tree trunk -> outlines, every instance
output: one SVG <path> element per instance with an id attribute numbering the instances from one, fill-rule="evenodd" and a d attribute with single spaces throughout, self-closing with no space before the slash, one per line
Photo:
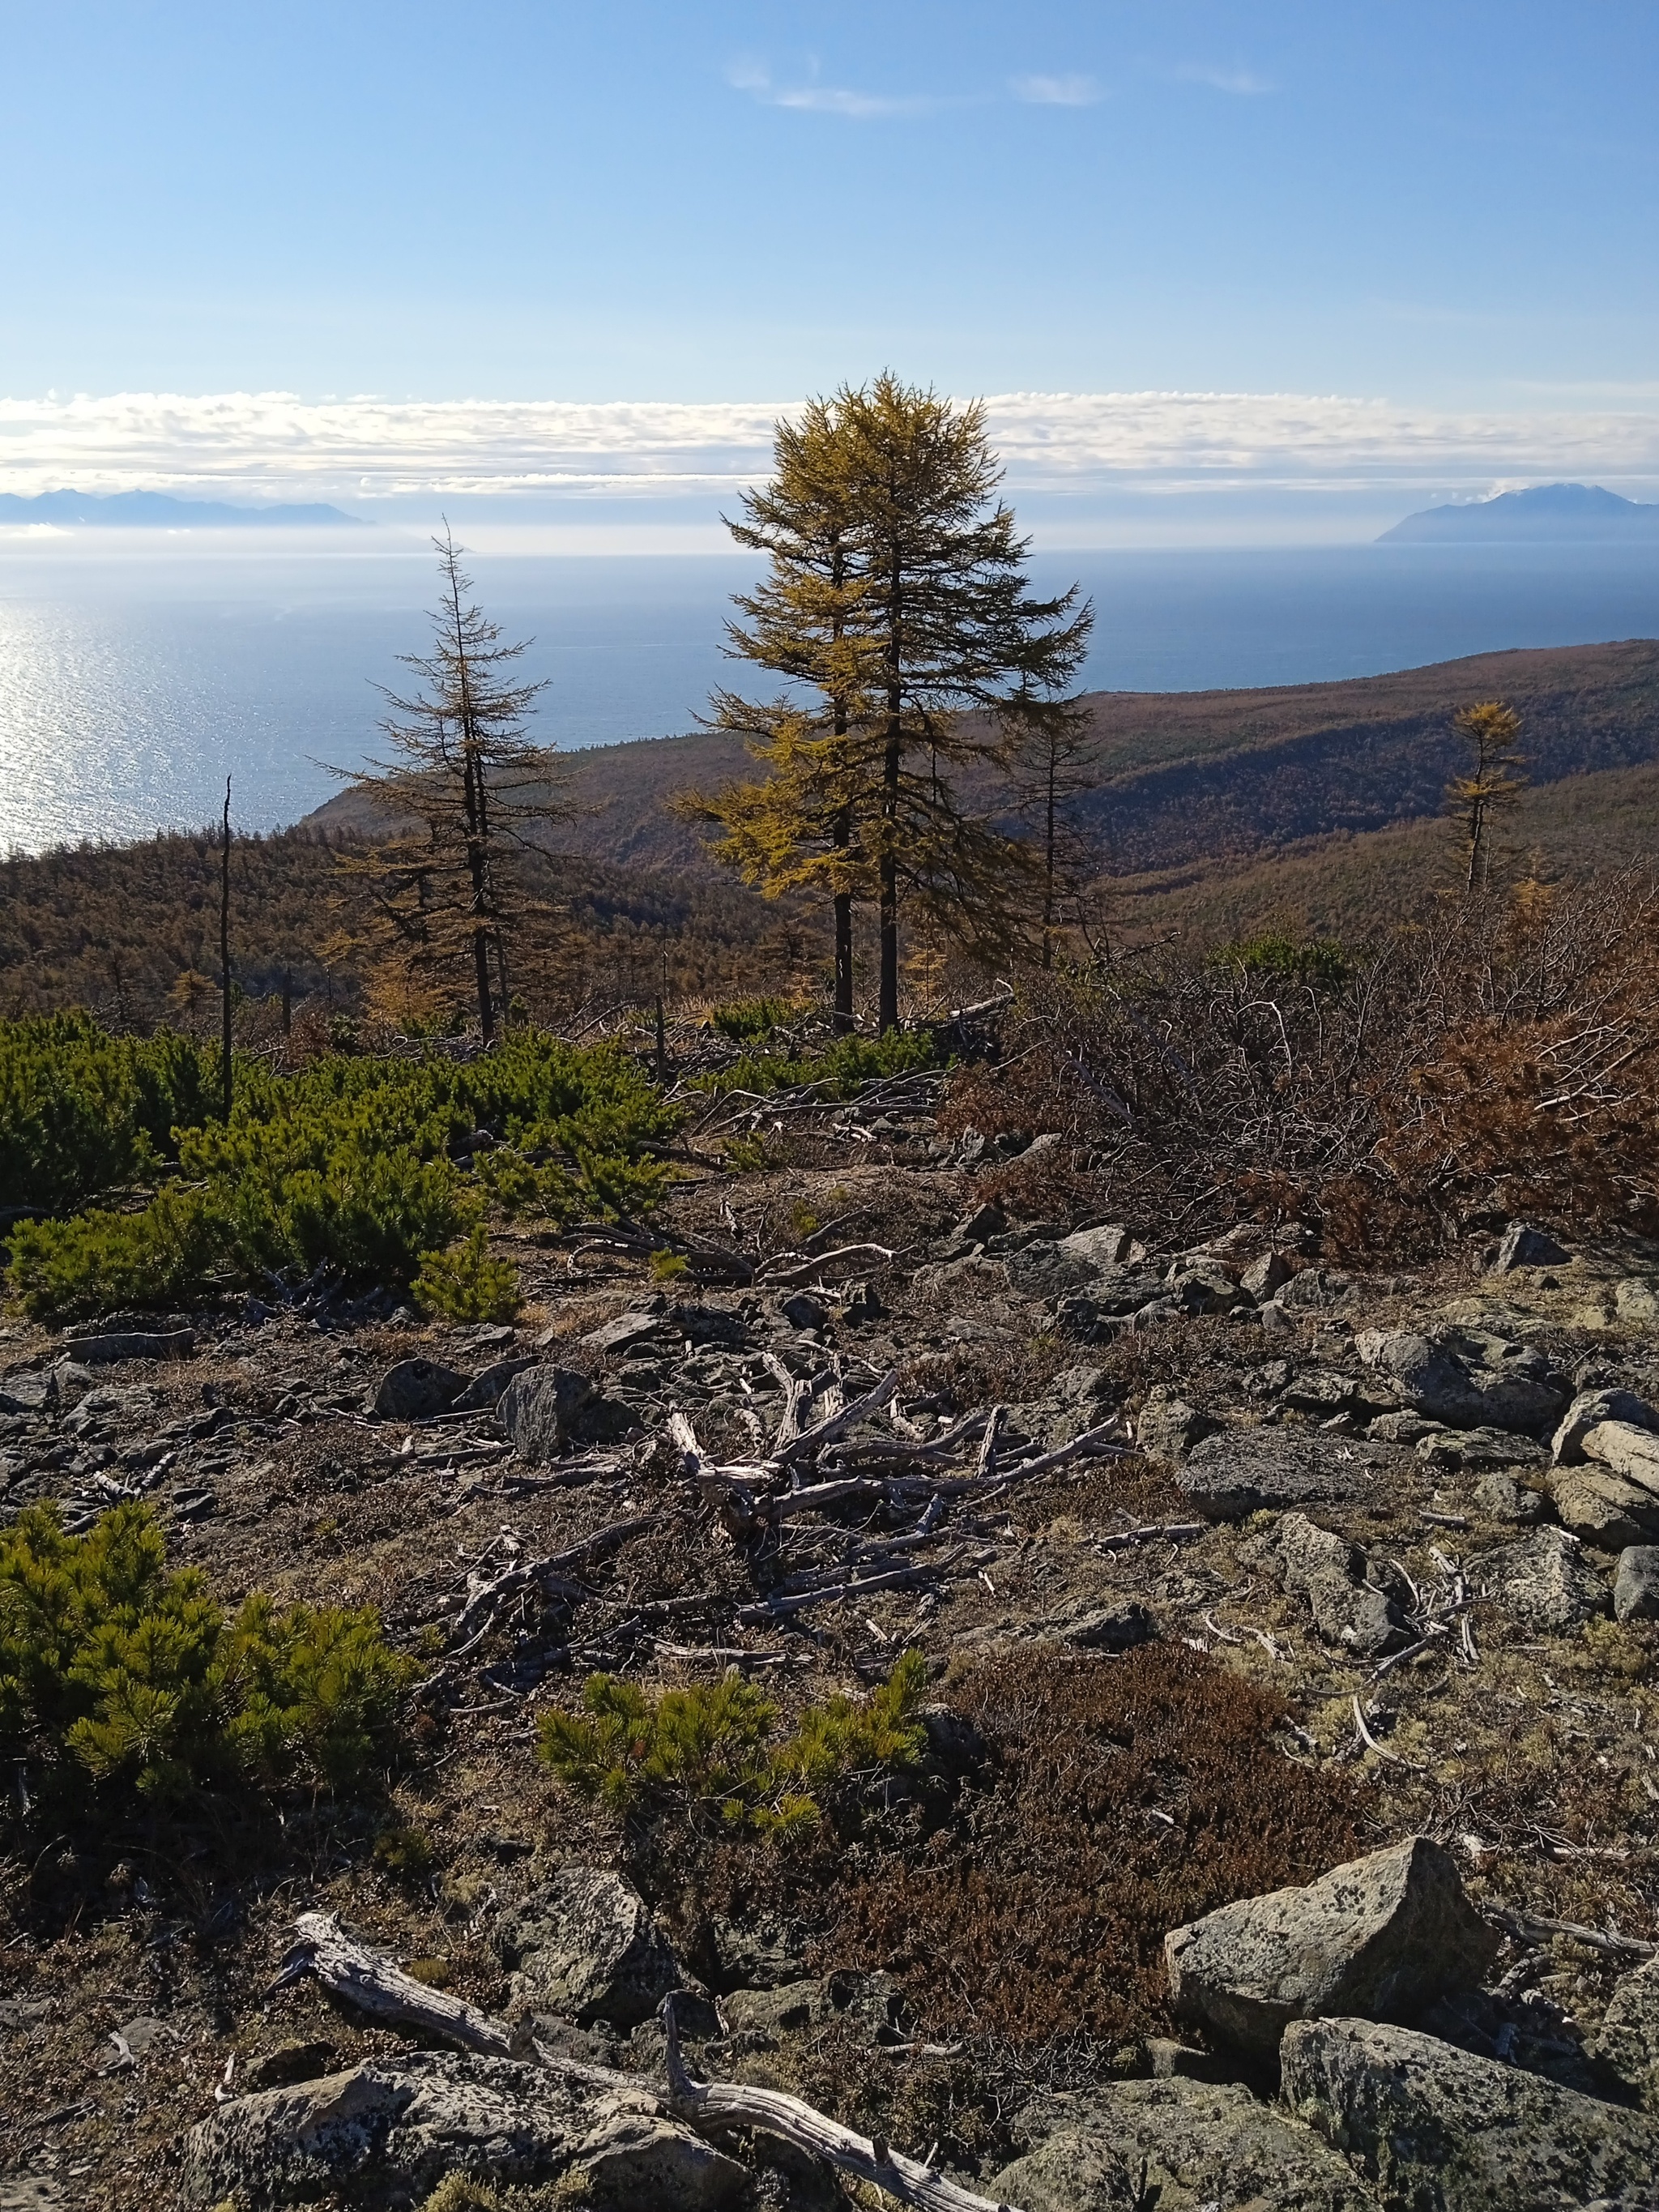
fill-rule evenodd
<path id="1" fill-rule="evenodd" d="M 231 779 L 228 776 L 223 812 L 220 927 L 222 981 L 222 1111 L 223 1121 L 228 1125 L 233 1106 L 232 1014 L 229 933 L 230 884 L 229 880 Z"/>
<path id="2" fill-rule="evenodd" d="M 838 893 L 834 901 L 835 963 L 835 1002 L 832 1028 L 836 1035 L 851 1033 L 854 1028 L 853 902 L 850 894 Z"/>
<path id="3" fill-rule="evenodd" d="M 879 955 L 878 1030 L 883 1035 L 898 1029 L 898 953 L 896 853 L 895 849 L 902 747 L 897 708 L 890 712 L 884 769 L 883 813 L 884 834 L 879 868 Z"/>

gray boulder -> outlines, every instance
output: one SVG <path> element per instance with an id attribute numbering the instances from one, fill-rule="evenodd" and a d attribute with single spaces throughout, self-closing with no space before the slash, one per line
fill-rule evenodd
<path id="1" fill-rule="evenodd" d="M 513 1378 L 538 1364 L 532 1355 L 520 1355 L 503 1359 L 482 1370 L 456 1401 L 452 1411 L 493 1410 Z"/>
<path id="2" fill-rule="evenodd" d="M 1552 1455 L 1557 1465 L 1575 1466 L 1585 1461 L 1583 1441 L 1588 1432 L 1605 1423 L 1616 1422 L 1650 1431 L 1659 1431 L 1659 1414 L 1636 1394 L 1616 1387 L 1585 1390 L 1575 1397 L 1552 1438 Z"/>
<path id="3" fill-rule="evenodd" d="M 370 2185 L 381 2201 L 417 2203 L 453 2172 L 503 2186 L 534 2186 L 566 2180 L 578 2191 L 616 2206 L 649 2204 L 663 2212 L 711 2212 L 736 2197 L 747 2179 L 742 2166 L 664 2116 L 649 2091 L 593 2090 L 550 2070 L 510 2061 L 442 2052 L 417 2052 L 368 2063 L 348 2071 L 234 2100 L 191 2130 L 185 2142 L 178 2201 L 186 2212 L 203 2212 L 229 2200 L 243 2212 L 260 2212 L 348 2193 L 354 2203 Z"/>
<path id="4" fill-rule="evenodd" d="M 644 1901 L 620 1876 L 605 1869 L 568 1866 L 541 1892 L 504 1917 L 497 1932 L 505 1962 L 514 1968 L 514 2009 L 550 2011 L 586 2027 L 601 2020 L 613 2027 L 629 2029 L 653 2014 L 665 1995 L 681 1985 L 682 1978 L 673 1956 L 658 1933 Z"/>
<path id="5" fill-rule="evenodd" d="M 1164 2079 L 1134 2080 L 1040 2098 L 1018 2112 L 1013 2132 L 1030 2148 L 980 2188 L 999 2203 L 1035 2212 L 1375 2212 L 1377 2198 L 1342 2158 L 1310 2130 L 1234 2084 L 1206 2082 L 1177 2075 Z"/>
<path id="6" fill-rule="evenodd" d="M 1250 1264 L 1240 1276 L 1240 1285 L 1258 1303 L 1273 1298 L 1291 1279 L 1291 1268 L 1283 1254 L 1270 1251 Z"/>
<path id="7" fill-rule="evenodd" d="M 1421 1463 L 1432 1468 L 1476 1474 L 1496 1468 L 1528 1468 L 1541 1470 L 1548 1462 L 1544 1448 L 1534 1440 L 1492 1427 L 1484 1426 L 1468 1430 L 1442 1429 L 1419 1439 L 1415 1455 Z"/>
<path id="8" fill-rule="evenodd" d="M 1615 1310 L 1620 1321 L 1631 1327 L 1650 1328 L 1659 1320 L 1659 1291 L 1653 1283 L 1644 1279 L 1632 1278 L 1621 1281 L 1615 1286 L 1614 1297 Z"/>
<path id="9" fill-rule="evenodd" d="M 580 1340 L 583 1348 L 603 1356 L 617 1356 L 667 1332 L 670 1327 L 665 1313 L 647 1310 L 625 1312 L 584 1335 Z"/>
<path id="10" fill-rule="evenodd" d="M 1551 1236 L 1518 1219 L 1510 1224 L 1501 1242 L 1492 1270 L 1503 1274 L 1519 1267 L 1552 1267 L 1566 1263 L 1571 1255 Z"/>
<path id="11" fill-rule="evenodd" d="M 1302 2021 L 1287 2029 L 1279 2051 L 1285 2103 L 1372 2178 L 1387 2212 L 1559 2212 L 1572 2207 L 1630 2212 L 1653 2206 L 1659 2166 L 1659 2122 L 1408 2029 L 1347 2018 Z"/>
<path id="12" fill-rule="evenodd" d="M 1059 1240 L 1057 1249 L 1061 1254 L 1085 1263 L 1094 1273 L 1123 1264 L 1128 1258 L 1133 1240 L 1128 1230 L 1121 1224 L 1109 1224 L 1078 1231 Z"/>
<path id="13" fill-rule="evenodd" d="M 1346 1647 L 1359 1656 L 1376 1657 L 1401 1638 L 1404 1623 L 1398 1607 L 1388 1593 L 1364 1580 L 1364 1555 L 1349 1540 L 1319 1526 L 1297 1511 L 1283 1515 L 1270 1531 L 1247 1547 L 1254 1557 L 1273 1568 L 1285 1593 L 1308 1601 L 1316 1632 L 1326 1643 Z"/>
<path id="14" fill-rule="evenodd" d="M 1659 1435 L 1629 1422 L 1606 1420 L 1586 1429 L 1581 1442 L 1586 1460 L 1598 1464 L 1628 1483 L 1638 1486 L 1659 1504 Z"/>
<path id="15" fill-rule="evenodd" d="M 1583 1557 L 1580 1540 L 1565 1529 L 1546 1527 L 1472 1561 L 1472 1570 L 1480 1584 L 1533 1633 L 1561 1635 L 1573 1632 L 1589 1619 L 1609 1611 L 1610 1594 L 1604 1582 Z"/>
<path id="16" fill-rule="evenodd" d="M 537 1365 L 512 1378 L 498 1402 L 497 1415 L 519 1460 L 532 1465 L 545 1464 L 556 1458 L 569 1440 L 573 1424 L 596 1394 L 592 1381 L 578 1371 L 551 1365 Z"/>
<path id="17" fill-rule="evenodd" d="M 1534 1436 L 1545 1434 L 1559 1420 L 1567 1400 L 1551 1377 L 1547 1360 L 1534 1348 L 1475 1328 L 1426 1332 L 1375 1330 L 1363 1332 L 1355 1340 L 1361 1359 L 1389 1379 L 1399 1396 L 1415 1412 L 1456 1428 L 1494 1427 Z"/>
<path id="18" fill-rule="evenodd" d="M 1177 1485 L 1194 1509 L 1214 1519 L 1237 1519 L 1261 1510 L 1279 1510 L 1312 1504 L 1340 1504 L 1364 1500 L 1373 1493 L 1381 1475 L 1402 1463 L 1402 1455 L 1389 1448 L 1304 1427 L 1276 1427 L 1228 1430 L 1203 1438 L 1193 1448 L 1176 1476 Z"/>
<path id="19" fill-rule="evenodd" d="M 1447 1990 L 1478 1980 L 1498 1948 L 1498 1938 L 1465 1899 L 1455 1862 L 1439 1844 L 1420 1836 L 1335 1869 L 1311 1884 L 1237 1902 L 1170 1933 L 1164 1942 L 1173 2005 L 1180 2015 L 1203 2022 L 1225 2040 L 1257 2055 L 1270 2057 L 1289 2022 L 1316 2016 L 1350 2014 L 1409 2019 Z"/>
<path id="20" fill-rule="evenodd" d="M 1601 2026 L 1586 2046 L 1589 2056 L 1607 2069 L 1650 2114 L 1659 2114 L 1659 1956 L 1623 1978 L 1616 1984 Z"/>
<path id="21" fill-rule="evenodd" d="M 56 1378 L 49 1370 L 45 1372 L 15 1371 L 0 1379 L 0 1414 L 23 1414 L 46 1411 L 57 1401 Z"/>
<path id="22" fill-rule="evenodd" d="M 399 1361 L 386 1371 L 377 1387 L 372 1408 L 378 1418 L 391 1420 L 424 1419 L 447 1411 L 469 1384 L 469 1377 L 441 1363 L 422 1357 Z"/>
<path id="23" fill-rule="evenodd" d="M 1276 1302 L 1287 1310 L 1297 1313 L 1325 1310 L 1340 1304 L 1352 1290 L 1352 1279 L 1344 1274 L 1315 1267 L 1304 1267 L 1287 1279 L 1277 1293 Z"/>
<path id="24" fill-rule="evenodd" d="M 1524 1525 L 1534 1524 L 1544 1516 L 1546 1502 L 1539 1492 L 1517 1482 L 1507 1470 L 1493 1469 L 1479 1475 L 1474 1486 L 1474 1501 L 1480 1510 L 1494 1519 Z"/>
<path id="25" fill-rule="evenodd" d="M 1659 1544 L 1630 1546 L 1620 1553 L 1613 1588 L 1613 1611 L 1618 1621 L 1659 1620 Z"/>
<path id="26" fill-rule="evenodd" d="M 1201 1439 L 1220 1429 L 1221 1424 L 1160 1385 L 1150 1391 L 1135 1420 L 1135 1438 L 1139 1449 L 1147 1455 L 1169 1465 L 1178 1465 Z"/>
<path id="27" fill-rule="evenodd" d="M 1659 1498 L 1602 1468 L 1588 1465 L 1557 1469 L 1551 1480 L 1550 1492 L 1561 1522 L 1575 1536 L 1601 1549 L 1617 1551 L 1659 1538 Z"/>
<path id="28" fill-rule="evenodd" d="M 68 1358 L 86 1365 L 106 1364 L 128 1360 L 160 1360 L 186 1359 L 193 1356 L 196 1340 L 192 1330 L 182 1328 L 166 1331 L 120 1331 L 65 1337 L 62 1349 Z"/>

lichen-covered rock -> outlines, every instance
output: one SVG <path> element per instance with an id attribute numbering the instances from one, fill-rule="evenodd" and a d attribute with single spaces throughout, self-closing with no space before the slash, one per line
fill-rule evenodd
<path id="1" fill-rule="evenodd" d="M 183 2212 L 200 2212 L 230 2200 L 243 2212 L 263 2212 L 326 2198 L 402 2208 L 420 2203 L 451 2172 L 477 2178 L 495 2187 L 544 2185 L 569 2175 L 592 2196 L 620 2206 L 648 2203 L 663 2212 L 714 2212 L 741 2191 L 744 2171 L 691 2132 L 664 2117 L 650 2092 L 595 2091 L 539 2066 L 458 2054 L 420 2051 L 234 2100 L 194 2128 L 185 2140 L 179 2194 Z"/>
<path id="2" fill-rule="evenodd" d="M 398 1362 L 385 1372 L 377 1388 L 374 1402 L 374 1413 L 382 1419 L 405 1420 L 429 1418 L 447 1411 L 468 1387 L 469 1377 L 438 1362 L 421 1357 Z"/>
<path id="3" fill-rule="evenodd" d="M 1176 2077 L 1130 2081 L 1041 2098 L 1022 2110 L 1015 2122 L 1015 2136 L 1031 2148 L 979 2189 L 999 2203 L 1022 2207 L 1022 2212 L 1375 2212 L 1376 2197 L 1319 2135 L 1237 2086 Z"/>
<path id="4" fill-rule="evenodd" d="M 1607 2068 L 1650 2114 L 1659 2114 L 1659 1958 L 1655 1958 L 1634 1972 L 1623 1977 L 1614 1989 L 1601 2026 L 1587 2046 L 1590 2056 Z"/>
<path id="5" fill-rule="evenodd" d="M 1635 1620 L 1644 1620 L 1659 1619 L 1659 1545 L 1646 1544 L 1630 1547 L 1621 1553 L 1614 1580 L 1613 1603 L 1615 1618 L 1621 1622 Z"/>
<path id="6" fill-rule="evenodd" d="M 1397 1393 L 1415 1412 L 1456 1428 L 1493 1427 L 1536 1437 L 1548 1432 L 1561 1418 L 1567 1397 L 1552 1378 L 1547 1361 L 1536 1349 L 1481 1330 L 1462 1328 L 1425 1333 L 1370 1329 L 1356 1338 L 1356 1348 L 1366 1364 L 1389 1376 Z"/>
<path id="7" fill-rule="evenodd" d="M 1481 1555 L 1470 1564 L 1474 1578 L 1526 1628 L 1537 1634 L 1568 1634 L 1610 1608 L 1610 1594 L 1605 1583 L 1584 1558 L 1579 1540 L 1563 1528 L 1541 1528 L 1516 1542 Z"/>
<path id="8" fill-rule="evenodd" d="M 1237 1902 L 1169 1934 L 1165 1948 L 1174 2008 L 1244 2050 L 1270 2056 L 1289 2021 L 1320 2015 L 1355 2014 L 1407 2020 L 1448 1988 L 1478 1980 L 1497 1951 L 1498 1939 L 1468 1904 L 1450 1854 L 1428 1838 L 1419 1837 L 1343 1865 L 1309 1885 Z"/>
<path id="9" fill-rule="evenodd" d="M 1547 1267 L 1566 1263 L 1571 1256 L 1553 1237 L 1522 1221 L 1517 1219 L 1509 1224 L 1494 1260 L 1492 1272 L 1502 1273 L 1521 1267 Z"/>
<path id="10" fill-rule="evenodd" d="M 1588 1465 L 1556 1469 L 1550 1484 L 1551 1495 L 1562 1524 L 1580 1539 L 1603 1550 L 1619 1550 L 1659 1536 L 1659 1498 L 1603 1468 Z"/>
<path id="11" fill-rule="evenodd" d="M 545 1464 L 557 1456 L 568 1441 L 572 1425 L 595 1394 L 593 1382 L 581 1372 L 543 1364 L 521 1372 L 507 1385 L 497 1407 L 497 1416 L 513 1445 L 516 1458 L 530 1465 Z"/>
<path id="12" fill-rule="evenodd" d="M 1068 1257 L 1082 1261 L 1096 1274 L 1127 1261 L 1133 1242 L 1130 1231 L 1121 1224 L 1109 1224 L 1078 1231 L 1058 1240 L 1057 1249 Z"/>
<path id="13" fill-rule="evenodd" d="M 1630 1422 L 1608 1419 L 1586 1429 L 1581 1444 L 1585 1457 L 1647 1492 L 1656 1504 L 1659 1504 L 1659 1436 Z"/>
<path id="14" fill-rule="evenodd" d="M 1306 1504 L 1358 1502 L 1370 1496 L 1382 1473 L 1407 1462 L 1403 1453 L 1389 1447 L 1300 1427 L 1267 1427 L 1249 1429 L 1231 1428 L 1203 1438 L 1190 1451 L 1176 1480 L 1192 1507 L 1214 1519 L 1237 1519 L 1261 1510 L 1278 1510 Z"/>
<path id="15" fill-rule="evenodd" d="M 667 1991 L 680 1986 L 682 1978 L 673 1956 L 657 1932 L 645 1902 L 620 1876 L 608 1870 L 578 1866 L 563 1868 L 546 1887 L 503 1917 L 496 1932 L 505 1960 L 517 1969 L 513 1987 L 516 2008 L 549 2010 L 586 2027 L 601 2020 L 613 2027 L 628 2028 L 651 2016 Z"/>
<path id="16" fill-rule="evenodd" d="M 1492 1427 L 1480 1427 L 1471 1430 L 1441 1429 L 1418 1440 L 1416 1456 L 1425 1466 L 1474 1474 L 1492 1469 L 1522 1468 L 1543 1470 L 1548 1457 L 1543 1447 L 1534 1440 Z"/>
<path id="17" fill-rule="evenodd" d="M 1659 1429 L 1659 1415 L 1638 1395 L 1618 1388 L 1601 1388 L 1583 1391 L 1575 1397 L 1553 1437 L 1552 1455 L 1557 1465 L 1573 1466 L 1584 1461 L 1583 1438 L 1589 1431 L 1606 1422 L 1619 1422 L 1649 1430 Z"/>
<path id="18" fill-rule="evenodd" d="M 1279 2052 L 1286 2104 L 1371 2177 L 1386 2212 L 1558 2212 L 1595 2205 L 1615 2212 L 1634 2212 L 1653 2204 L 1659 2167 L 1659 2122 L 1408 2029 L 1345 2017 L 1304 2021 L 1287 2028 Z"/>
<path id="19" fill-rule="evenodd" d="M 1216 1431 L 1221 1425 L 1161 1385 L 1150 1391 L 1135 1421 L 1135 1437 L 1139 1449 L 1148 1455 L 1169 1465 L 1178 1464 L 1203 1437 Z"/>
<path id="20" fill-rule="evenodd" d="M 1368 1657 L 1378 1656 L 1401 1638 L 1403 1624 L 1399 1607 L 1387 1592 L 1364 1580 L 1364 1554 L 1346 1539 L 1317 1525 L 1299 1512 L 1285 1513 L 1263 1537 L 1253 1540 L 1249 1553 L 1273 1569 L 1285 1594 L 1307 1599 L 1317 1632 L 1324 1641 Z"/>

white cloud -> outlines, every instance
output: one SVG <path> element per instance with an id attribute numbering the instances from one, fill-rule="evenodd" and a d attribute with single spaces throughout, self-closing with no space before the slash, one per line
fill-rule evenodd
<path id="1" fill-rule="evenodd" d="M 1017 99 L 1025 103 L 1079 108 L 1097 103 L 1103 94 L 1094 77 L 1081 74 L 1060 75 L 1032 75 L 1013 79 L 1010 87 Z"/>
<path id="2" fill-rule="evenodd" d="M 1268 94 L 1276 88 L 1270 81 L 1242 66 L 1227 69 L 1196 64 L 1180 67 L 1174 73 L 1179 80 L 1204 85 L 1212 89 L 1237 96 L 1249 97 Z"/>
<path id="3" fill-rule="evenodd" d="M 940 103 L 927 96 L 877 94 L 811 83 L 792 87 L 775 85 L 766 65 L 752 59 L 734 63 L 726 74 L 732 88 L 746 92 L 762 104 L 780 108 L 830 114 L 859 120 L 912 116 L 931 112 Z"/>
<path id="4" fill-rule="evenodd" d="M 538 495 L 574 501 L 646 496 L 711 502 L 767 471 L 775 422 L 796 404 L 650 402 L 304 400 L 292 394 L 233 392 L 197 397 L 150 393 L 0 400 L 0 489 L 27 494 L 65 485 L 101 493 L 140 488 L 236 500 L 333 500 L 371 513 L 375 500 L 408 495 Z M 987 400 L 990 432 L 1014 489 L 1307 488 L 1390 483 L 1450 491 L 1487 488 L 1495 481 L 1638 479 L 1659 476 L 1659 412 L 1606 407 L 1453 413 L 1340 395 L 1142 392 L 1001 394 Z"/>

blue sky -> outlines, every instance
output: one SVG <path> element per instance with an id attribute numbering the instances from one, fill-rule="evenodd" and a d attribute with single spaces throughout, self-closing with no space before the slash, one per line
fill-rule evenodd
<path id="1" fill-rule="evenodd" d="M 1458 495 L 1540 474 L 1590 474 L 1650 496 L 1659 480 L 1659 305 L 1655 289 L 1659 7 L 1627 0 L 1155 6 L 884 0 L 883 5 L 453 4 L 0 2 L 6 188 L 0 200 L 0 399 L 25 405 L 0 422 L 0 489 L 92 469 L 89 450 L 39 426 L 70 394 L 293 395 L 305 405 L 370 393 L 394 402 L 781 403 L 886 364 L 958 393 L 1282 395 L 1388 404 L 1393 416 L 1464 424 L 1429 460 L 1405 438 L 1400 486 Z M 171 457 L 141 441 L 124 476 L 106 424 L 99 478 L 419 497 L 429 479 L 456 494 L 471 435 L 475 489 L 556 496 L 496 467 L 488 422 L 434 459 L 428 432 L 386 431 L 389 452 L 424 453 L 396 477 L 310 465 L 305 432 L 256 426 L 234 466 L 184 408 Z M 1296 436 L 1280 430 L 1281 461 L 1202 459 L 1207 485 L 1296 476 Z M 694 440 L 700 481 L 726 434 L 712 415 Z M 1330 483 L 1365 474 L 1346 447 Z"/>

